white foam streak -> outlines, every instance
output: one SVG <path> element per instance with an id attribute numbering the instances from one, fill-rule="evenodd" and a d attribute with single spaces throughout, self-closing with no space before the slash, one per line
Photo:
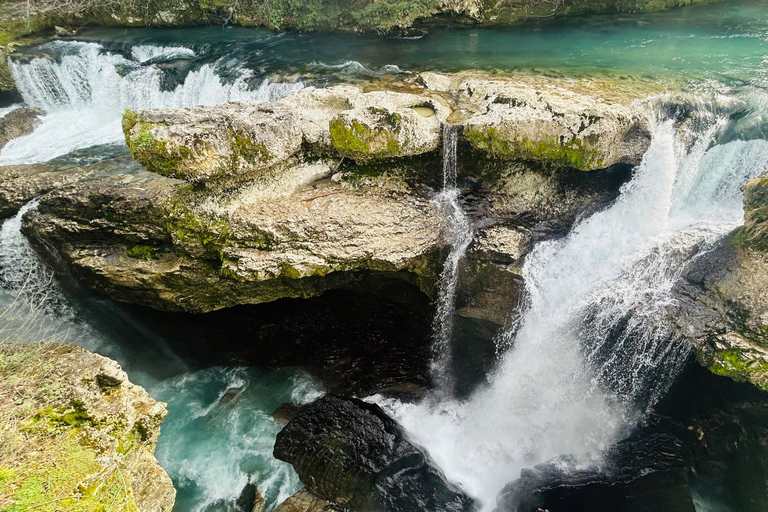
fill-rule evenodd
<path id="1" fill-rule="evenodd" d="M 443 267 L 438 284 L 438 292 L 435 315 L 433 321 L 433 333 L 431 371 L 437 389 L 450 395 L 452 391 L 453 380 L 451 371 L 452 351 L 452 337 L 454 321 L 454 314 L 458 281 L 459 265 L 473 239 L 473 232 L 468 218 L 463 210 L 459 199 L 460 191 L 457 185 L 457 129 L 455 125 L 445 124 L 442 130 L 443 160 L 443 188 L 435 201 L 446 219 L 446 227 L 451 239 L 451 247 Z"/>

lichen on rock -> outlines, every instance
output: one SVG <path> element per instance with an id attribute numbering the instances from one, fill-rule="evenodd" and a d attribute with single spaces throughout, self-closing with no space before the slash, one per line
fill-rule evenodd
<path id="1" fill-rule="evenodd" d="M 159 465 L 153 455 L 162 422 L 167 412 L 164 404 L 153 400 L 145 390 L 129 382 L 126 375 L 115 362 L 75 346 L 50 343 L 23 345 L 4 342 L 0 344 L 0 505 L 7 512 L 68 510 L 87 512 L 107 509 L 126 512 L 171 512 L 175 498 L 175 491 L 169 477 Z"/>

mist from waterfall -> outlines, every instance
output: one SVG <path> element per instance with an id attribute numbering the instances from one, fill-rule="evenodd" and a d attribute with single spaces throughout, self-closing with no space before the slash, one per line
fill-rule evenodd
<path id="1" fill-rule="evenodd" d="M 10 70 L 26 104 L 42 108 L 46 112 L 41 125 L 30 135 L 13 140 L 0 153 L 0 165 L 43 162 L 78 149 L 95 145 L 124 142 L 121 121 L 125 109 L 145 109 L 153 107 L 184 107 L 250 100 L 274 101 L 302 88 L 302 83 L 269 83 L 268 79 L 256 80 L 250 69 L 235 70 L 226 80 L 219 75 L 215 63 L 204 64 L 188 72 L 183 81 L 170 90 L 163 90 L 164 71 L 156 65 L 164 60 L 192 58 L 195 54 L 192 50 L 178 46 L 170 47 L 143 45 L 132 48 L 131 58 L 107 51 L 99 44 L 90 42 L 54 41 L 40 46 L 38 51 L 53 53 L 55 57 L 33 57 L 27 61 L 10 60 Z M 259 84 L 252 88 L 252 82 Z"/>
<path id="2" fill-rule="evenodd" d="M 457 184 L 457 152 L 458 126 L 446 123 L 442 129 L 443 187 L 435 200 L 446 220 L 446 230 L 451 242 L 450 250 L 443 267 L 438 284 L 438 290 L 435 315 L 433 321 L 432 358 L 430 368 L 435 387 L 439 391 L 452 395 L 453 381 L 451 369 L 452 353 L 452 338 L 458 281 L 459 265 L 473 239 L 473 232 L 468 219 L 460 203 L 460 190 Z"/>
<path id="3" fill-rule="evenodd" d="M 374 399 L 388 410 L 425 446 L 449 479 L 458 482 L 488 510 L 494 507 L 496 494 L 525 468 L 570 453 L 586 464 L 600 464 L 600 453 L 628 434 L 670 386 L 689 355 L 689 345 L 671 335 L 667 319 L 674 301 L 671 291 L 687 262 L 704 252 L 743 221 L 740 187 L 748 179 L 768 171 L 768 141 L 761 140 L 715 145 L 725 121 L 710 115 L 708 125 L 691 135 L 670 120 L 656 121 L 652 145 L 613 205 L 578 223 L 567 237 L 539 242 L 525 260 L 523 272 L 527 289 L 527 305 L 518 331 L 502 333 L 511 346 L 486 385 L 465 401 L 426 401 L 421 404 L 404 404 L 394 400 Z"/>

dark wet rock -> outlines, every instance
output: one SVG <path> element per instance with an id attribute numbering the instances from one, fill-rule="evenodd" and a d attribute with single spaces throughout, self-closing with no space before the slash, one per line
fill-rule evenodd
<path id="1" fill-rule="evenodd" d="M 21 107 L 10 112 L 0 119 L 0 150 L 9 142 L 14 139 L 31 133 L 36 129 L 40 122 L 39 117 L 45 115 L 45 111 L 41 109 L 33 107 Z"/>
<path id="2" fill-rule="evenodd" d="M 446 479 L 422 449 L 408 441 L 403 429 L 377 406 L 355 399 L 326 395 L 306 407 L 277 436 L 274 452 L 275 457 L 293 465 L 302 481 L 313 494 L 351 509 L 394 510 L 403 512 L 452 511 L 475 511 L 474 501 Z"/>
<path id="3" fill-rule="evenodd" d="M 692 496 L 688 486 L 688 470 L 681 441 L 669 433 L 653 429 L 642 429 L 632 437 L 617 444 L 606 455 L 606 462 L 598 467 L 586 468 L 575 459 L 565 456 L 522 471 L 520 479 L 506 486 L 501 492 L 497 501 L 497 512 L 534 512 L 538 510 L 546 510 L 550 512 L 695 512 Z"/>
<path id="4" fill-rule="evenodd" d="M 745 225 L 720 242 L 710 251 L 693 262 L 684 274 L 685 279 L 677 285 L 676 291 L 680 301 L 679 313 L 676 317 L 679 335 L 691 340 L 701 363 L 717 374 L 752 383 L 768 392 L 768 278 L 768 245 L 765 241 L 768 223 L 768 177 L 764 176 L 750 181 L 745 186 Z"/>
<path id="5" fill-rule="evenodd" d="M 278 423 L 286 424 L 296 417 L 302 409 L 301 405 L 290 403 L 284 403 L 279 406 L 273 411 L 272 416 Z"/>

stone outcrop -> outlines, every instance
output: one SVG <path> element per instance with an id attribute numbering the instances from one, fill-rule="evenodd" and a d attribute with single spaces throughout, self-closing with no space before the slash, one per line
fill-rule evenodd
<path id="1" fill-rule="evenodd" d="M 316 496 L 305 489 L 299 491 L 278 506 L 275 512 L 328 512 L 346 510 L 339 507 L 335 507 L 332 503 Z"/>
<path id="2" fill-rule="evenodd" d="M 449 512 L 476 510 L 473 500 L 455 486 L 448 482 L 423 450 L 408 440 L 403 429 L 377 406 L 358 400 L 327 395 L 304 407 L 283 429 L 276 438 L 274 453 L 276 458 L 291 463 L 310 492 L 318 497 L 352 510 L 439 510 Z"/>
<path id="3" fill-rule="evenodd" d="M 14 139 L 33 132 L 40 122 L 38 118 L 46 113 L 43 110 L 35 107 L 20 107 L 10 112 L 0 119 L 0 150 L 9 142 Z"/>
<path id="4" fill-rule="evenodd" d="M 112 507 L 116 510 L 139 510 L 149 512 L 171 512 L 175 499 L 175 491 L 169 477 L 159 465 L 153 455 L 162 422 L 167 413 L 165 404 L 153 400 L 145 390 L 129 382 L 126 375 L 114 361 L 88 352 L 76 346 L 50 343 L 23 345 L 0 343 L 0 437 L 3 447 L 0 456 L 0 508 L 10 507 L 14 510 L 47 510 L 52 502 L 57 509 L 100 510 Z"/>
<path id="5" fill-rule="evenodd" d="M 749 381 L 768 391 L 768 283 L 768 183 L 768 175 L 748 181 L 744 188 L 745 225 L 737 230 L 732 237 L 721 242 L 718 247 L 695 262 L 686 274 L 686 279 L 678 288 L 683 301 L 679 330 L 693 341 L 700 361 L 716 374 Z"/>
<path id="6" fill-rule="evenodd" d="M 483 97 L 488 103 L 484 110 L 466 121 L 463 135 L 472 147 L 484 151 L 494 158 L 542 161 L 559 166 L 587 170 L 603 169 L 617 163 L 638 164 L 651 141 L 650 123 L 647 118 L 630 105 L 611 104 L 600 98 L 595 98 L 558 88 L 528 89 L 502 81 L 477 83 L 467 82 L 465 91 L 467 95 Z"/>
<path id="7" fill-rule="evenodd" d="M 287 297 L 313 297 L 332 289 L 360 289 L 369 279 L 382 277 L 410 283 L 431 297 L 450 237 L 432 196 L 442 182 L 439 146 L 442 122 L 460 123 L 484 113 L 496 99 L 488 91 L 506 83 L 507 90 L 565 89 L 566 83 L 514 77 L 506 82 L 476 74 L 440 75 L 425 73 L 410 82 L 407 93 L 379 90 L 381 83 L 302 90 L 275 103 L 246 103 L 183 109 L 155 109 L 126 115 L 124 125 L 128 144 L 137 160 L 153 173 L 117 154 L 101 162 L 77 155 L 42 166 L 13 167 L 0 171 L 0 195 L 7 216 L 26 200 L 52 189 L 24 219 L 23 230 L 50 261 L 67 266 L 82 283 L 113 298 L 165 310 L 201 313 L 237 305 L 260 303 Z M 458 166 L 468 213 L 479 231 L 464 268 L 459 302 L 460 329 L 473 337 L 490 338 L 507 319 L 509 298 L 520 295 L 523 286 L 518 270 L 525 252 L 538 239 L 566 232 L 578 216 L 586 215 L 613 199 L 629 174 L 627 165 L 588 174 L 550 162 L 492 158 L 460 137 Z M 353 143 L 333 131 L 334 122 L 374 108 L 400 117 L 388 130 L 370 132 L 373 141 L 419 132 L 420 137 L 397 139 L 392 153 L 383 154 L 375 146 Z M 605 104 L 629 110 L 631 96 L 589 83 L 577 88 L 580 99 L 604 90 Z"/>

